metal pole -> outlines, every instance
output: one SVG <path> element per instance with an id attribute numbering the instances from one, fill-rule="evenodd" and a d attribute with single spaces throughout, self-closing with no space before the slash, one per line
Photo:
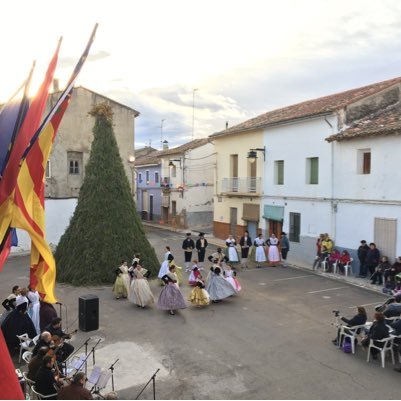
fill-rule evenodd
<path id="1" fill-rule="evenodd" d="M 192 140 L 194 140 L 194 119 L 195 103 L 195 92 L 198 91 L 198 88 L 194 88 L 196 89 L 193 89 L 193 103 L 192 108 L 193 108 L 192 125 Z"/>
<path id="2" fill-rule="evenodd" d="M 160 126 L 161 130 L 161 150 L 163 150 L 163 123 L 165 120 L 166 119 L 162 119 L 161 122 L 161 128 Z"/>

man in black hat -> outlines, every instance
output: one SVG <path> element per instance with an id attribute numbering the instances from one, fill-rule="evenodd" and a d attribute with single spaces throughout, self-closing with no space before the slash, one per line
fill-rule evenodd
<path id="1" fill-rule="evenodd" d="M 198 254 L 198 264 L 199 268 L 204 268 L 204 262 L 206 250 L 207 245 L 208 247 L 208 243 L 207 241 L 204 237 L 205 234 L 202 232 L 199 233 L 199 238 L 196 242 L 196 247 Z"/>
<path id="2" fill-rule="evenodd" d="M 287 267 L 287 265 L 286 261 L 288 252 L 290 248 L 290 246 L 289 241 L 285 232 L 282 232 L 281 235 L 281 249 L 282 265 L 283 267 Z"/>
<path id="3" fill-rule="evenodd" d="M 190 268 L 190 264 L 192 259 L 192 252 L 195 247 L 195 244 L 191 237 L 191 233 L 186 233 L 186 238 L 183 242 L 182 249 L 184 250 L 185 264 L 185 268 L 188 269 Z"/>

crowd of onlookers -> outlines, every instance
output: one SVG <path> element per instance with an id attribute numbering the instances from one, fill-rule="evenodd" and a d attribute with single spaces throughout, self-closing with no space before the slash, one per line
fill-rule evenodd
<path id="1" fill-rule="evenodd" d="M 401 294 L 401 257 L 397 257 L 394 263 L 391 264 L 388 257 L 380 254 L 380 251 L 372 241 L 369 246 L 365 240 L 361 240 L 357 252 L 359 263 L 359 273 L 358 277 L 363 278 L 369 278 L 371 284 L 378 285 L 383 285 L 383 292 L 394 295 Z M 347 250 L 340 251 L 333 246 L 335 245 L 327 233 L 319 236 L 316 242 L 316 257 L 313 264 L 313 270 L 321 267 L 323 262 L 327 264 L 326 271 L 331 272 L 337 271 L 341 274 L 344 274 L 346 265 L 352 262 L 350 254 Z"/>

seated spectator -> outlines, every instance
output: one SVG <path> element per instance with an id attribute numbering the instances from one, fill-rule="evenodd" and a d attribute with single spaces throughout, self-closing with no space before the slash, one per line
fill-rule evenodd
<path id="1" fill-rule="evenodd" d="M 349 253 L 347 250 L 343 250 L 337 265 L 341 274 L 344 274 L 345 271 L 344 266 L 348 263 L 350 262 L 351 258 Z"/>
<path id="2" fill-rule="evenodd" d="M 390 333 L 396 336 L 401 336 L 401 319 L 394 322 L 390 324 L 390 325 L 393 330 L 394 331 Z M 395 338 L 394 340 L 394 344 L 398 347 L 398 351 L 401 355 L 401 338 Z M 401 373 L 401 365 L 400 367 L 394 368 L 394 370 Z"/>
<path id="3" fill-rule="evenodd" d="M 91 392 L 85 388 L 85 384 L 87 380 L 84 372 L 77 372 L 73 377 L 70 384 L 65 385 L 59 389 L 58 394 L 58 399 L 63 400 L 92 400 L 93 398 Z"/>
<path id="4" fill-rule="evenodd" d="M 381 348 L 383 347 L 383 343 L 376 341 L 389 337 L 389 329 L 385 322 L 385 317 L 383 313 L 379 312 L 375 312 L 374 318 L 374 322 L 370 328 L 367 336 L 362 341 L 362 345 L 365 349 L 369 347 L 370 340 L 374 340 L 374 345 Z M 380 351 L 375 348 L 371 349 L 372 358 L 377 360 L 377 355 Z"/>
<path id="5" fill-rule="evenodd" d="M 375 271 L 371 277 L 371 284 L 375 284 L 382 285 L 383 283 L 383 275 L 386 269 L 387 269 L 391 268 L 391 264 L 389 262 L 387 257 L 386 256 L 382 256 L 380 262 L 376 268 Z"/>
<path id="6" fill-rule="evenodd" d="M 46 356 L 47 352 L 50 351 L 48 347 L 42 346 L 38 351 L 36 355 L 32 357 L 32 358 L 28 365 L 28 370 L 27 375 L 28 379 L 35 381 L 36 375 L 39 369 L 42 365 L 44 356 Z"/>
<path id="7" fill-rule="evenodd" d="M 392 295 L 397 296 L 395 295 L 401 294 L 401 273 L 397 273 L 395 277 L 395 288 L 391 291 Z"/>
<path id="8" fill-rule="evenodd" d="M 361 306 L 357 306 L 357 314 L 350 319 L 345 318 L 340 316 L 340 318 L 348 327 L 352 327 L 356 326 L 363 325 L 366 323 L 367 319 L 367 314 L 365 308 Z M 339 338 L 340 334 L 340 328 L 338 328 L 337 336 L 338 337 L 332 341 L 336 345 L 342 344 L 342 338 Z"/>
<path id="9" fill-rule="evenodd" d="M 384 273 L 384 284 L 385 288 L 389 290 L 393 290 L 394 289 L 396 284 L 395 280 L 395 276 L 400 273 L 401 273 L 401 257 L 397 257 L 394 264 L 390 267 L 385 270 Z"/>
<path id="10" fill-rule="evenodd" d="M 329 255 L 328 264 L 329 268 L 329 272 L 333 272 L 334 264 L 340 260 L 341 255 L 338 249 L 334 248 L 330 254 Z"/>
<path id="11" fill-rule="evenodd" d="M 46 355 L 42 361 L 42 365 L 39 369 L 36 375 L 35 380 L 35 387 L 36 391 L 43 395 L 48 396 L 52 394 L 56 395 L 45 399 L 57 399 L 57 392 L 56 388 L 57 382 L 52 369 L 53 364 L 53 360 L 51 356 Z"/>
<path id="12" fill-rule="evenodd" d="M 383 313 L 386 318 L 394 317 L 399 316 L 401 315 L 401 296 L 400 294 L 395 296 L 394 302 L 391 303 L 387 305 L 387 306 Z"/>

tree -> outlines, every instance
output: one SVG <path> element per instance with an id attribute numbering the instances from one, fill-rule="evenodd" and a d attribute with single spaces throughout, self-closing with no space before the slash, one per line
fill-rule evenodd
<path id="1" fill-rule="evenodd" d="M 113 114 L 110 106 L 104 103 L 93 106 L 90 114 L 96 118 L 93 130 L 94 136 L 89 160 L 85 170 L 85 176 L 74 214 L 66 231 L 61 238 L 56 250 L 57 276 L 58 281 L 70 283 L 74 285 L 91 285 L 111 283 L 115 280 L 115 268 L 120 265 L 121 260 L 126 260 L 130 263 L 135 253 L 141 253 L 141 264 L 150 271 L 152 276 L 157 273 L 159 265 L 154 249 L 147 240 L 142 224 L 137 214 L 129 183 L 119 153 L 112 126 Z"/>

